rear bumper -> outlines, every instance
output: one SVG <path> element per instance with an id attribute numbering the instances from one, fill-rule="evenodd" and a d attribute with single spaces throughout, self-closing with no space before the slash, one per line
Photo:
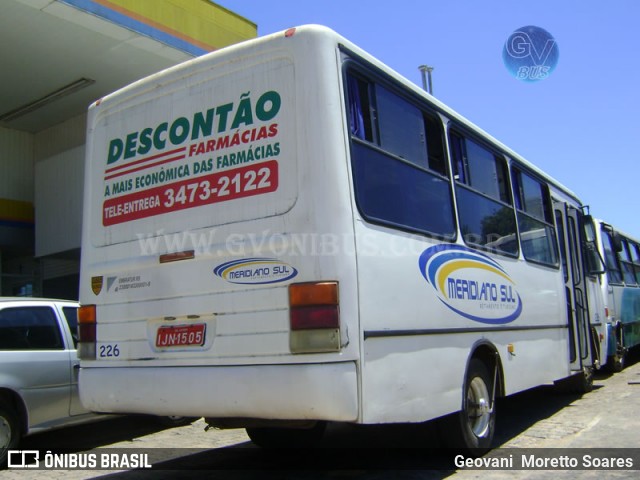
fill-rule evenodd
<path id="1" fill-rule="evenodd" d="M 203 416 L 213 418 L 243 418 L 293 420 L 322 420 L 356 422 L 358 418 L 358 396 L 356 364 L 352 362 L 325 364 L 198 367 L 127 367 L 81 368 L 79 381 L 81 402 L 91 411 L 110 413 L 140 413 L 160 415 Z"/>

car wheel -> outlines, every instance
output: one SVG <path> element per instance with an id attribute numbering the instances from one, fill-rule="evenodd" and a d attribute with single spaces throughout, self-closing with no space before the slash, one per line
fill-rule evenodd
<path id="1" fill-rule="evenodd" d="M 0 467 L 4 467 L 7 462 L 8 451 L 17 448 L 21 435 L 18 418 L 15 412 L 8 406 L 3 403 L 0 403 Z"/>

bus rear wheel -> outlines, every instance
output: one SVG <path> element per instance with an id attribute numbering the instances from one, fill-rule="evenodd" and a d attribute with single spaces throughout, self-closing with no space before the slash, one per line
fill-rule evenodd
<path id="1" fill-rule="evenodd" d="M 474 456 L 482 455 L 491 448 L 495 429 L 495 422 L 496 418 L 493 383 L 493 378 L 484 362 L 474 357 L 470 362 L 464 386 L 462 411 L 445 418 L 441 431 L 448 446 L 455 449 L 461 449 Z"/>

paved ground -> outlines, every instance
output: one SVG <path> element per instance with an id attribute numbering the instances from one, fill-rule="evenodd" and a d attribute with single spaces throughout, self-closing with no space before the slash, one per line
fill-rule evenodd
<path id="1" fill-rule="evenodd" d="M 571 478 L 637 478 L 640 474 L 640 363 L 637 358 L 623 372 L 613 375 L 597 375 L 593 392 L 582 396 L 557 393 L 551 386 L 539 388 L 499 401 L 496 446 L 487 458 L 534 453 L 540 457 L 565 452 L 581 452 L 580 448 L 631 448 L 635 451 L 615 450 L 614 455 L 623 456 L 630 452 L 635 456 L 635 471 L 589 471 L 572 469 L 560 471 L 486 471 L 455 468 L 454 456 L 439 457 L 434 427 L 343 427 L 330 429 L 321 449 L 311 452 L 270 453 L 253 447 L 243 430 L 204 431 L 204 420 L 199 420 L 188 426 L 169 429 L 160 427 L 151 419 L 143 417 L 126 417 L 29 437 L 22 448 L 96 454 L 122 449 L 150 453 L 150 463 L 163 470 L 131 471 L 79 470 L 34 471 L 12 470 L 0 472 L 0 479 L 82 479 L 106 477 L 118 479 L 141 478 L 232 478 L 236 479 L 273 478 L 367 478 L 384 479 L 453 478 L 462 480 L 470 478 Z M 352 457 L 359 459 L 354 464 L 344 467 L 341 461 Z M 438 471 L 427 467 L 434 463 L 440 465 Z M 280 468 L 293 463 L 296 469 Z M 389 468 L 377 469 L 371 465 L 383 465 Z M 322 471 L 328 462 L 332 466 Z"/>

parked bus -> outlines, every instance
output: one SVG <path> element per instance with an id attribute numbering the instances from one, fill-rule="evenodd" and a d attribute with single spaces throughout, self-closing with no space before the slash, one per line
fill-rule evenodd
<path id="1" fill-rule="evenodd" d="M 625 360 L 628 350 L 640 344 L 640 242 L 624 234 L 617 231 L 610 225 L 600 220 L 596 220 L 589 217 L 585 220 L 597 237 L 598 252 L 607 269 L 601 276 L 601 290 L 606 311 L 606 323 L 608 340 L 606 354 L 609 359 L 608 364 L 613 371 L 620 371 L 624 368 Z"/>
<path id="2" fill-rule="evenodd" d="M 91 411 L 204 417 L 217 427 L 244 427 L 257 445 L 299 445 L 319 439 L 327 422 L 366 424 L 421 422 L 442 417 L 448 442 L 477 452 L 489 448 L 495 428 L 495 398 L 563 379 L 587 390 L 605 338 L 597 332 L 605 326 L 596 270 L 584 259 L 581 202 L 573 193 L 467 120 L 335 32 L 320 26 L 304 26 L 226 48 L 145 78 L 96 102 L 89 109 L 81 280 L 80 387 L 82 401 Z"/>

